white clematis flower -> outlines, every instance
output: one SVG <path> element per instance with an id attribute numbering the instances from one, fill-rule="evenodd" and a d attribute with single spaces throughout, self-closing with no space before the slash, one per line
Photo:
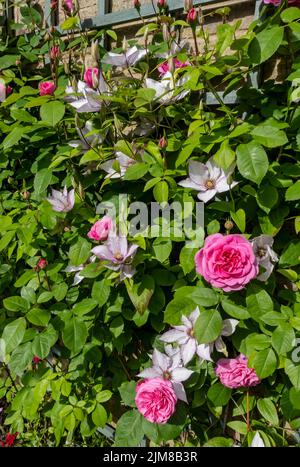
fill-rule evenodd
<path id="1" fill-rule="evenodd" d="M 278 257 L 272 248 L 274 241 L 273 237 L 266 235 L 261 235 L 261 236 L 254 238 L 251 242 L 256 259 L 257 259 L 258 265 L 264 267 L 264 272 L 263 272 L 257 276 L 257 279 L 261 281 L 266 281 L 270 276 L 274 268 L 274 263 L 278 261 Z"/>
<path id="2" fill-rule="evenodd" d="M 133 159 L 129 157 L 123 153 L 117 150 L 116 154 L 116 158 L 105 162 L 100 165 L 100 168 L 106 172 L 107 172 L 106 178 L 114 179 L 121 178 L 125 175 L 127 169 L 132 165 L 136 163 L 136 160 Z M 116 170 L 113 166 L 115 161 L 117 161 L 119 166 L 119 171 Z"/>
<path id="3" fill-rule="evenodd" d="M 68 192 L 66 187 L 65 185 L 63 192 L 53 189 L 52 190 L 51 196 L 48 197 L 47 200 L 52 206 L 54 211 L 59 212 L 68 212 L 73 209 L 75 201 L 75 193 L 74 189 L 70 190 L 70 192 Z"/>
<path id="4" fill-rule="evenodd" d="M 180 351 L 183 362 L 185 366 L 194 356 L 196 354 L 203 360 L 208 361 L 212 361 L 211 354 L 215 347 L 218 352 L 221 352 L 227 355 L 226 347 L 221 336 L 229 336 L 233 334 L 239 321 L 234 319 L 227 319 L 223 321 L 223 325 L 220 334 L 216 340 L 208 344 L 199 344 L 194 335 L 194 326 L 200 314 L 198 306 L 191 314 L 190 317 L 182 316 L 182 325 L 177 326 L 173 326 L 173 328 L 162 335 L 160 339 L 164 342 L 169 343 L 177 343 L 180 347 Z"/>
<path id="5" fill-rule="evenodd" d="M 72 285 L 74 286 L 79 284 L 84 278 L 84 277 L 80 275 L 80 273 L 87 265 L 87 264 L 95 262 L 95 261 L 97 257 L 94 255 L 92 255 L 87 262 L 87 263 L 79 265 L 80 266 L 74 266 L 70 265 L 66 267 L 63 271 L 66 272 L 75 272 L 74 280 Z"/>
<path id="6" fill-rule="evenodd" d="M 102 61 L 102 63 L 108 64 L 120 67 L 127 68 L 134 65 L 143 58 L 148 53 L 143 49 L 139 49 L 135 46 L 121 53 L 117 53 L 109 52 L 107 54 Z"/>
<path id="7" fill-rule="evenodd" d="M 167 71 L 164 75 L 161 81 L 157 81 L 150 78 L 146 78 L 145 83 L 145 87 L 149 89 L 154 89 L 155 93 L 154 99 L 158 101 L 163 104 L 168 104 L 183 99 L 189 92 L 189 90 L 184 90 L 175 95 L 175 89 L 185 84 L 188 78 L 184 77 L 180 78 L 176 81 L 171 73 Z"/>
<path id="8" fill-rule="evenodd" d="M 65 100 L 70 103 L 71 107 L 72 105 L 78 113 L 87 112 L 98 112 L 102 108 L 105 103 L 104 100 L 99 99 L 99 95 L 104 94 L 109 95 L 109 88 L 104 78 L 102 73 L 100 72 L 98 81 L 98 85 L 96 89 L 91 88 L 88 84 L 83 81 L 79 80 L 77 84 L 77 89 L 75 89 L 71 86 L 67 86 L 65 91 L 66 95 Z M 80 94 L 82 96 L 77 96 L 76 94 Z"/>
<path id="9" fill-rule="evenodd" d="M 169 380 L 172 382 L 174 390 L 178 399 L 182 400 L 187 403 L 187 399 L 184 387 L 182 382 L 187 380 L 191 375 L 194 371 L 184 368 L 181 364 L 181 357 L 180 352 L 173 353 L 173 356 L 168 355 L 161 353 L 156 348 L 153 352 L 152 357 L 153 366 L 142 371 L 138 376 L 144 378 L 160 378 Z M 170 348 L 169 351 L 172 352 Z"/>
<path id="10" fill-rule="evenodd" d="M 93 131 L 93 124 L 90 120 L 86 122 L 84 127 L 80 128 L 76 127 L 80 140 L 73 140 L 68 143 L 70 147 L 76 148 L 82 152 L 84 153 L 88 151 L 91 147 L 94 147 L 102 143 L 104 139 L 102 135 L 98 134 L 93 134 L 89 135 L 89 133 Z"/>
<path id="11" fill-rule="evenodd" d="M 201 201 L 206 202 L 213 198 L 216 194 L 228 191 L 232 188 L 237 185 L 238 182 L 232 182 L 230 185 L 227 180 L 231 173 L 230 171 L 226 172 L 219 167 L 214 162 L 212 157 L 205 164 L 193 160 L 189 162 L 189 177 L 186 179 L 178 183 L 181 187 L 190 188 L 199 191 L 197 196 Z"/>

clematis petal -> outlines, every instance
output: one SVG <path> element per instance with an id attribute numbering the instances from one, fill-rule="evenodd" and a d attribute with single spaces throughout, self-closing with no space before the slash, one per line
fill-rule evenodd
<path id="1" fill-rule="evenodd" d="M 152 359 L 154 367 L 159 368 L 163 371 L 167 371 L 168 368 L 170 363 L 170 360 L 168 356 L 162 353 L 156 349 L 155 348 L 152 355 Z"/>
<path id="2" fill-rule="evenodd" d="M 172 372 L 172 380 L 175 382 L 181 382 L 185 381 L 190 378 L 190 377 L 193 373 L 193 371 L 183 367 L 179 368 L 175 368 Z"/>
<path id="3" fill-rule="evenodd" d="M 190 362 L 190 361 L 193 357 L 195 354 L 197 346 L 196 341 L 195 339 L 191 338 L 186 342 L 186 343 L 181 346 L 181 353 L 183 364 L 185 365 Z"/>
<path id="4" fill-rule="evenodd" d="M 161 369 L 154 367 L 150 367 L 152 368 L 147 368 L 145 369 L 136 376 L 143 378 L 148 378 L 150 379 L 158 377 L 162 377 L 163 375 L 162 371 L 159 370 Z"/>
<path id="5" fill-rule="evenodd" d="M 160 340 L 164 342 L 169 343 L 177 342 L 178 340 L 186 337 L 186 333 L 184 331 L 173 329 L 171 329 L 163 334 L 160 338 Z"/>
<path id="6" fill-rule="evenodd" d="M 221 333 L 222 336 L 228 336 L 232 335 L 235 331 L 236 328 L 239 323 L 239 321 L 235 319 L 225 319 L 223 321 Z"/>
<path id="7" fill-rule="evenodd" d="M 179 382 L 173 382 L 173 388 L 176 395 L 179 400 L 183 400 L 181 401 L 188 403 L 187 398 L 185 390 L 183 384 Z"/>
<path id="8" fill-rule="evenodd" d="M 211 355 L 210 354 L 212 350 L 212 345 L 210 344 L 199 344 L 197 347 L 197 355 L 203 360 L 208 361 L 212 361 Z"/>

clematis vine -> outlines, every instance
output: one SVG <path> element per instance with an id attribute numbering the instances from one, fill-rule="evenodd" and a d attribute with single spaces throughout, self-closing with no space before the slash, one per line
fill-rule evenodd
<path id="1" fill-rule="evenodd" d="M 119 67 L 126 68 L 133 66 L 139 61 L 146 56 L 147 52 L 145 49 L 139 49 L 135 46 L 123 51 L 122 53 L 118 53 L 108 52 L 102 61 L 103 63 L 108 64 Z"/>
<path id="2" fill-rule="evenodd" d="M 212 157 L 204 164 L 194 160 L 189 162 L 189 177 L 186 179 L 179 182 L 179 185 L 185 188 L 191 188 L 199 192 L 197 196 L 201 201 L 206 202 L 213 198 L 216 194 L 228 191 L 232 188 L 237 185 L 238 182 L 234 182 L 228 183 L 228 179 L 231 175 L 231 171 L 226 172 L 215 164 Z"/>
<path id="3" fill-rule="evenodd" d="M 52 194 L 47 199 L 52 206 L 54 211 L 59 212 L 68 212 L 72 210 L 74 206 L 75 200 L 75 193 L 74 189 L 73 189 L 68 192 L 68 191 L 65 185 L 63 192 L 56 190 L 52 189 Z"/>
<path id="4" fill-rule="evenodd" d="M 126 236 L 110 235 L 107 240 L 103 245 L 97 246 L 92 249 L 92 253 L 98 257 L 101 260 L 108 261 L 105 265 L 108 269 L 115 271 L 119 271 L 121 281 L 127 278 L 131 278 L 136 272 L 131 263 L 135 255 L 139 245 L 133 244 L 129 245 Z"/>
<path id="5" fill-rule="evenodd" d="M 155 93 L 154 99 L 158 101 L 163 104 L 168 104 L 183 99 L 189 92 L 189 90 L 183 90 L 178 93 L 175 92 L 178 87 L 182 86 L 186 83 L 187 79 L 186 77 L 182 77 L 177 80 L 175 78 L 170 72 L 166 72 L 163 77 L 161 81 L 157 81 L 150 78 L 146 78 L 145 83 L 145 87 L 149 89 L 154 89 Z"/>
<path id="6" fill-rule="evenodd" d="M 172 356 L 161 353 L 156 348 L 153 352 L 152 357 L 153 366 L 142 371 L 142 372 L 137 375 L 142 378 L 160 378 L 171 381 L 175 393 L 178 399 L 182 400 L 187 403 L 187 399 L 184 387 L 182 382 L 187 380 L 191 375 L 194 372 L 182 366 L 181 361 L 181 356 L 179 352 L 175 352 Z"/>
<path id="7" fill-rule="evenodd" d="M 278 257 L 272 248 L 274 241 L 273 237 L 266 235 L 261 235 L 261 236 L 254 238 L 251 242 L 253 249 L 258 265 L 263 267 L 264 271 L 260 273 L 256 278 L 261 281 L 266 281 L 270 276 L 274 268 L 274 263 L 278 262 Z"/>
<path id="8" fill-rule="evenodd" d="M 100 168 L 106 172 L 107 172 L 106 178 L 114 179 L 118 178 L 122 178 L 125 174 L 127 169 L 131 166 L 137 162 L 133 159 L 129 157 L 123 153 L 117 150 L 116 154 L 116 158 L 105 162 L 100 165 Z"/>

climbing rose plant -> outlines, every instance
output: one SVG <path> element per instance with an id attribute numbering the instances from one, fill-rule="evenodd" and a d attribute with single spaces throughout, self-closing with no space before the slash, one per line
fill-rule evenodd
<path id="1" fill-rule="evenodd" d="M 29 1 L 20 10 L 20 23 L 9 22 L 1 29 L 0 86 L 0 169 L 0 446 L 100 445 L 137 446 L 141 444 L 187 446 L 280 446 L 299 445 L 300 412 L 300 312 L 299 121 L 300 78 L 299 59 L 300 42 L 298 1 L 263 0 L 259 18 L 242 34 L 239 21 L 228 23 L 229 7 L 213 12 L 220 23 L 213 43 L 206 30 L 207 13 L 188 2 L 180 17 L 171 15 L 167 2 L 158 2 L 156 18 L 143 23 L 133 39 L 120 41 L 113 29 L 85 32 L 80 27 L 80 4 L 69 0 L 62 3 L 65 17 L 59 29 L 44 27 L 39 11 Z M 188 209 L 189 229 L 176 230 L 176 215 L 161 219 L 157 212 L 151 225 L 146 223 L 134 232 L 130 227 L 137 203 L 148 211 L 155 201 L 163 210 L 169 202 Z M 286 65 L 280 77 L 270 73 L 275 62 Z M 108 425 L 114 431 L 113 440 L 105 437 Z M 190 41 L 182 41 L 182 31 L 189 31 Z M 197 216 L 198 207 L 204 207 L 204 218 Z M 141 15 L 141 2 L 135 1 L 133 5 Z M 236 95 L 235 103 L 226 103 L 232 94 Z M 58 7 L 55 1 L 50 4 L 53 11 Z M 261 87 L 255 85 L 261 75 Z"/>

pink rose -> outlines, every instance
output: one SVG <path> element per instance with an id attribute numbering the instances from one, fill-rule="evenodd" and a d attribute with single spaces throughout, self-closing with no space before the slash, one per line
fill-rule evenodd
<path id="1" fill-rule="evenodd" d="M 158 70 L 160 74 L 160 76 L 162 76 L 168 72 L 170 71 L 168 61 L 165 61 L 159 65 Z M 188 61 L 184 62 L 182 62 L 179 60 L 175 58 L 173 61 L 175 69 L 177 69 L 189 66 L 190 64 Z"/>
<path id="2" fill-rule="evenodd" d="M 92 88 L 97 87 L 96 85 L 95 87 L 95 81 L 98 81 L 99 75 L 99 69 L 95 67 L 90 67 L 85 70 L 84 76 L 84 80 L 88 86 Z"/>
<path id="3" fill-rule="evenodd" d="M 9 85 L 7 86 L 1 82 L 0 83 L 0 102 L 4 102 L 6 98 L 13 90 Z"/>
<path id="4" fill-rule="evenodd" d="M 110 231 L 112 229 L 113 223 L 112 219 L 108 216 L 104 216 L 101 220 L 97 221 L 91 228 L 87 235 L 90 239 L 96 240 L 98 241 L 102 241 L 107 239 Z"/>
<path id="5" fill-rule="evenodd" d="M 48 95 L 53 95 L 54 91 L 55 91 L 56 87 L 54 83 L 50 81 L 46 81 L 39 84 L 39 88 L 40 94 L 41 96 Z"/>
<path id="6" fill-rule="evenodd" d="M 259 385 L 260 381 L 254 369 L 248 368 L 248 358 L 241 354 L 239 356 L 233 359 L 222 359 L 218 360 L 216 370 L 215 369 L 216 374 L 220 379 L 221 383 L 225 386 L 231 388 L 247 387 Z"/>
<path id="7" fill-rule="evenodd" d="M 174 391 L 172 383 L 170 381 L 159 378 L 154 378 L 152 379 L 147 379 L 138 383 L 136 387 L 136 393 L 135 402 L 140 413 L 149 421 L 153 423 L 163 424 L 167 422 L 169 418 L 173 415 L 177 401 L 177 397 Z"/>
<path id="8" fill-rule="evenodd" d="M 241 235 L 235 234 L 226 235 L 214 234 L 207 237 L 203 248 L 199 250 L 195 256 L 196 271 L 206 279 L 212 286 L 223 289 L 226 292 L 239 290 L 245 287 L 247 283 L 257 276 L 259 269 L 253 250 L 251 243 Z"/>

